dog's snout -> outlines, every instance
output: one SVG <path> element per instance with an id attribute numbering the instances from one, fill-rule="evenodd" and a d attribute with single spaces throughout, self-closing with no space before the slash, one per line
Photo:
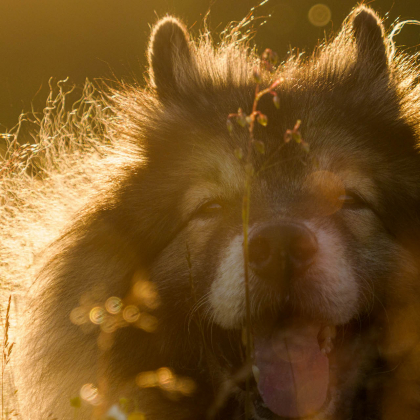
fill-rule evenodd
<path id="1" fill-rule="evenodd" d="M 252 269 L 259 275 L 265 278 L 272 279 L 281 279 L 291 271 L 293 272 L 305 270 L 313 261 L 318 249 L 317 241 L 315 236 L 307 227 L 302 224 L 291 222 L 278 222 L 264 225 L 256 229 L 251 233 L 249 241 L 249 262 Z"/>

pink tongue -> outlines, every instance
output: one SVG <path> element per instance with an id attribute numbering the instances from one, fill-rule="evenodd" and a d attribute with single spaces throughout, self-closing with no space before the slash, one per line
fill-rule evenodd
<path id="1" fill-rule="evenodd" d="M 329 381 L 329 360 L 320 350 L 317 336 L 321 326 L 296 325 L 290 327 L 276 331 L 270 336 L 256 336 L 254 344 L 255 348 L 255 362 L 260 372 L 259 374 L 258 389 L 263 400 L 270 410 L 277 415 L 287 417 L 304 417 L 315 413 L 320 410 L 326 399 Z"/>

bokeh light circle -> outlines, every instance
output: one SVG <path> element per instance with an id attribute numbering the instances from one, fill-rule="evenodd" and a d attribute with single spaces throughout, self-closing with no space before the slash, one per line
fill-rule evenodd
<path id="1" fill-rule="evenodd" d="M 196 389 L 196 385 L 193 379 L 185 377 L 183 378 L 178 379 L 177 384 L 177 390 L 183 394 L 183 395 L 188 396 L 194 393 Z"/>
<path id="2" fill-rule="evenodd" d="M 104 320 L 100 325 L 101 330 L 106 333 L 112 333 L 116 331 L 118 326 L 116 318 L 111 316 L 109 316 L 104 319 Z"/>
<path id="3" fill-rule="evenodd" d="M 88 321 L 88 317 L 87 310 L 82 307 L 76 307 L 71 311 L 70 315 L 70 319 L 72 323 L 76 325 L 80 325 L 84 324 Z"/>
<path id="4" fill-rule="evenodd" d="M 331 11 L 330 9 L 327 5 L 319 3 L 321 4 L 316 4 L 310 8 L 309 12 L 308 13 L 308 18 L 311 24 L 315 26 L 320 27 L 327 25 L 330 22 L 331 18 Z"/>
<path id="5" fill-rule="evenodd" d="M 94 324 L 100 324 L 104 321 L 105 317 L 105 310 L 101 307 L 96 307 L 92 308 L 89 314 L 90 321 Z"/>
<path id="6" fill-rule="evenodd" d="M 98 389 L 95 385 L 91 383 L 86 383 L 88 384 L 83 385 L 80 390 L 80 397 L 84 400 L 93 405 L 98 405 L 102 403 L 102 399 Z"/>
<path id="7" fill-rule="evenodd" d="M 140 316 L 140 312 L 137 306 L 133 305 L 129 305 L 125 307 L 123 311 L 123 317 L 126 322 L 131 323 L 136 322 L 139 318 Z"/>
<path id="8" fill-rule="evenodd" d="M 116 314 L 120 312 L 122 308 L 122 302 L 120 298 L 114 296 L 109 298 L 108 298 L 105 304 L 105 307 L 107 311 L 111 314 Z"/>
<path id="9" fill-rule="evenodd" d="M 145 331 L 150 333 L 155 332 L 158 326 L 158 322 L 157 318 L 153 316 L 146 313 L 143 313 L 140 318 L 136 324 L 137 326 Z"/>
<path id="10" fill-rule="evenodd" d="M 136 384 L 141 388 L 143 388 L 154 387 L 158 385 L 158 377 L 155 371 L 148 371 L 146 372 L 142 372 L 137 375 L 136 380 Z"/>

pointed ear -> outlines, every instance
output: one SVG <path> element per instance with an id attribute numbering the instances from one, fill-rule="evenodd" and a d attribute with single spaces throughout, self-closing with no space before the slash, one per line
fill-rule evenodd
<path id="1" fill-rule="evenodd" d="M 153 85 L 157 90 L 159 96 L 164 97 L 169 96 L 181 90 L 184 82 L 188 80 L 188 75 L 192 69 L 192 57 L 189 45 L 189 37 L 185 27 L 178 19 L 171 17 L 166 17 L 158 22 L 153 28 L 149 45 L 148 54 L 150 78 Z"/>
<path id="2" fill-rule="evenodd" d="M 369 66 L 369 71 L 375 73 L 375 75 L 382 73 L 388 69 L 388 58 L 384 27 L 383 26 L 380 19 L 373 10 L 364 6 L 360 6 L 353 12 L 352 25 L 356 42 L 357 50 L 357 59 L 360 64 L 363 65 Z"/>

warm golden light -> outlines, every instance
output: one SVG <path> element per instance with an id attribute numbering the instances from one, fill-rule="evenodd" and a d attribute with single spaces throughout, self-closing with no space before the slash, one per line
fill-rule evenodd
<path id="1" fill-rule="evenodd" d="M 191 378 L 178 376 L 170 369 L 166 367 L 162 367 L 155 371 L 142 372 L 137 375 L 136 380 L 136 384 L 141 388 L 158 387 L 165 391 L 172 393 L 179 393 L 185 396 L 189 396 L 195 392 L 196 388 L 195 382 Z"/>

